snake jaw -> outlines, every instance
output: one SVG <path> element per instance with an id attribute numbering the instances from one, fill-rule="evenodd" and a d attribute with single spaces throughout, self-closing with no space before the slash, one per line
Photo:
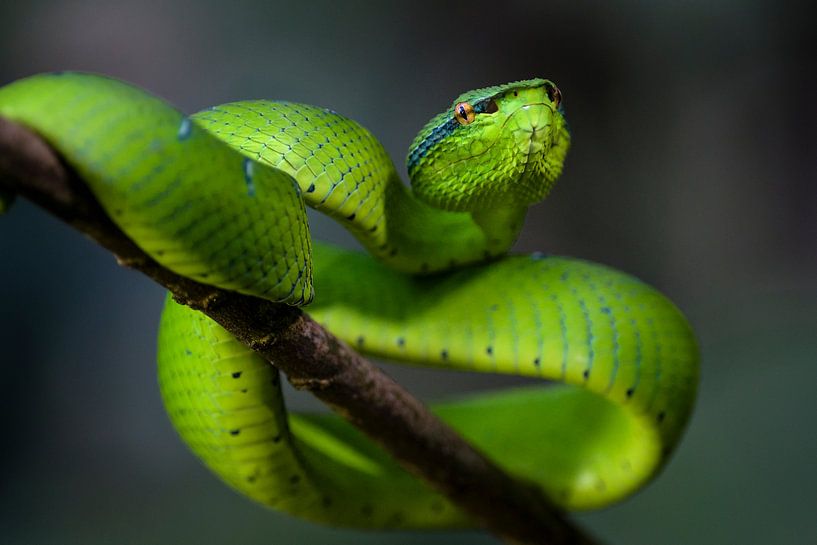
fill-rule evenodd
<path id="1" fill-rule="evenodd" d="M 518 144 L 519 162 L 521 169 L 514 183 L 515 190 L 527 196 L 529 205 L 544 199 L 547 195 L 555 182 L 556 175 L 549 174 L 547 164 L 549 153 L 558 141 L 552 118 L 554 112 L 549 105 L 541 102 L 526 104 L 514 113 L 514 117 L 518 117 L 517 128 L 513 133 Z M 542 178 L 550 183 L 541 184 Z"/>
<path id="2" fill-rule="evenodd" d="M 551 124 L 545 111 L 547 107 L 540 103 L 522 105 L 514 114 L 514 117 L 519 117 L 514 135 L 519 144 L 519 152 L 523 159 L 523 162 L 528 163 L 531 158 L 535 158 L 537 155 L 546 153 L 552 140 L 548 138 Z"/>

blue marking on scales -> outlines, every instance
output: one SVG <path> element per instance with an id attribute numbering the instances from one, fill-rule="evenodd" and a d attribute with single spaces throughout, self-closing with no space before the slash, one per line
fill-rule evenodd
<path id="1" fill-rule="evenodd" d="M 447 137 L 462 126 L 455 117 L 452 109 L 451 117 L 447 118 L 432 130 L 426 138 L 411 151 L 407 159 L 407 169 L 410 174 L 424 156 L 438 143 Z M 484 113 L 487 106 L 492 99 L 494 95 L 476 101 L 473 105 L 475 115 Z"/>
<path id="2" fill-rule="evenodd" d="M 192 122 L 189 117 L 184 117 L 181 122 L 178 129 L 177 134 L 177 139 L 180 141 L 184 141 L 188 139 L 192 133 Z"/>
<path id="3" fill-rule="evenodd" d="M 247 188 L 247 192 L 248 196 L 253 197 L 255 196 L 255 191 L 256 191 L 253 179 L 254 168 L 255 162 L 248 158 L 243 159 L 243 168 L 244 178 Z"/>

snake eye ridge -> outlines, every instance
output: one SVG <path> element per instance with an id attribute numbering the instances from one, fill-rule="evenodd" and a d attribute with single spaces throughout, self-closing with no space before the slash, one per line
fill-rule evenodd
<path id="1" fill-rule="evenodd" d="M 561 102 L 562 98 L 560 90 L 553 83 L 547 82 L 546 84 L 547 94 L 554 107 L 558 108 Z"/>
<path id="2" fill-rule="evenodd" d="M 474 107 L 469 102 L 461 102 L 455 105 L 454 111 L 455 117 L 458 122 L 462 125 L 467 125 L 474 121 L 475 117 Z"/>

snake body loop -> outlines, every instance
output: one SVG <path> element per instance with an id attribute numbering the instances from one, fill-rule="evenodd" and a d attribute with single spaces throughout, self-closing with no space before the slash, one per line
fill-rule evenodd
<path id="1" fill-rule="evenodd" d="M 656 290 L 621 272 L 577 259 L 537 255 L 502 257 L 516 238 L 529 205 L 545 197 L 561 171 L 570 138 L 560 106 L 561 93 L 547 80 L 527 80 L 465 93 L 421 130 L 407 155 L 412 191 L 403 185 L 382 146 L 360 125 L 331 111 L 296 103 L 252 101 L 222 105 L 188 117 L 138 88 L 100 76 L 64 73 L 36 76 L 0 88 L 0 115 L 30 126 L 51 143 L 80 174 L 112 219 L 148 254 L 173 271 L 204 283 L 294 305 L 311 303 L 305 310 L 332 332 L 364 353 L 419 365 L 535 377 L 562 382 L 559 386 L 515 389 L 435 405 L 436 412 L 508 471 L 537 484 L 559 505 L 573 510 L 605 506 L 631 494 L 657 473 L 678 442 L 693 405 L 698 376 L 698 354 L 693 333 L 679 311 Z M 471 522 L 457 507 L 406 472 L 348 424 L 332 416 L 287 413 L 276 371 L 207 317 L 167 300 L 159 333 L 159 381 L 170 420 L 193 451 L 230 486 L 267 505 L 320 523 L 371 528 L 432 528 L 469 526 Z M 371 255 L 345 251 L 309 240 L 305 204 L 333 217 L 356 236 Z"/>

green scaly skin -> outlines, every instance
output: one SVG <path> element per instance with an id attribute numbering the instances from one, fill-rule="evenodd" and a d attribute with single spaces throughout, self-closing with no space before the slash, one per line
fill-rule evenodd
<path id="1" fill-rule="evenodd" d="M 412 144 L 408 161 L 413 193 L 402 185 L 382 146 L 361 126 L 331 111 L 299 104 L 262 101 L 232 103 L 187 117 L 144 91 L 104 77 L 70 73 L 35 76 L 0 88 L 0 115 L 30 126 L 51 143 L 81 175 L 115 222 L 144 250 L 169 269 L 202 282 L 291 304 L 304 304 L 319 296 L 306 310 L 335 334 L 365 353 L 420 365 L 538 377 L 565 383 L 549 388 L 520 388 L 437 405 L 433 410 L 507 470 L 538 485 L 559 505 L 569 509 L 599 508 L 628 496 L 656 474 L 678 442 L 693 405 L 698 377 L 698 352 L 692 332 L 680 312 L 657 291 L 627 275 L 596 264 L 563 257 L 513 256 L 440 273 L 505 253 L 516 237 L 528 206 L 544 197 L 560 172 L 570 139 L 549 81 L 531 80 L 468 92 L 428 123 Z M 190 448 L 230 486 L 267 505 L 319 523 L 372 528 L 434 528 L 470 526 L 468 517 L 427 485 L 411 476 L 347 423 L 328 415 L 299 415 L 286 412 L 276 371 L 207 317 L 167 300 L 159 333 L 159 380 L 169 417 Z M 303 202 L 339 220 L 375 257 L 310 243 Z M 492 99 L 498 110 L 482 108 L 467 126 L 452 122 L 456 102 L 485 106 Z"/>

